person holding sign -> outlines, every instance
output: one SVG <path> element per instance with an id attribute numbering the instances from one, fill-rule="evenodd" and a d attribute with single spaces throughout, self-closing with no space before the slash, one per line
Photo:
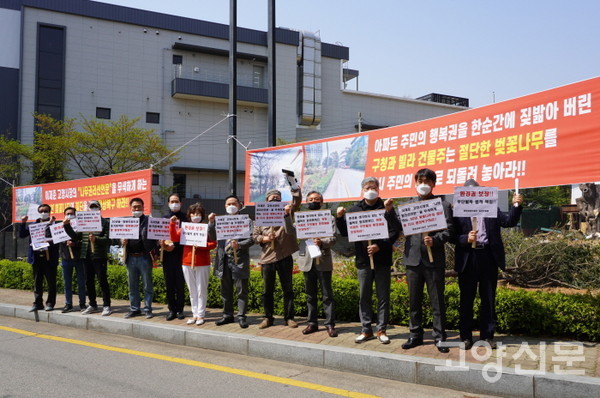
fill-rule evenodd
<path id="1" fill-rule="evenodd" d="M 170 240 L 160 240 L 159 243 L 163 252 L 162 265 L 166 288 L 166 294 L 169 312 L 165 319 L 169 321 L 176 319 L 184 319 L 185 289 L 185 281 L 182 268 L 183 247 L 178 242 L 174 242 Z M 170 219 L 175 216 L 180 224 L 186 220 L 186 214 L 181 211 L 181 201 L 178 193 L 173 193 L 168 198 L 169 213 L 163 217 Z"/>
<path id="2" fill-rule="evenodd" d="M 177 225 L 178 219 L 175 215 L 170 218 L 170 235 L 173 242 L 181 242 L 183 246 L 182 268 L 184 277 L 187 284 L 190 296 L 193 318 L 188 320 L 187 324 L 192 324 L 201 325 L 205 323 L 205 316 L 208 291 L 208 286 L 210 274 L 210 251 L 216 247 L 216 241 L 209 239 L 206 240 L 206 246 L 198 246 L 190 237 L 186 237 L 186 223 L 182 223 L 181 227 Z M 200 224 L 204 218 L 205 214 L 205 210 L 201 203 L 196 203 L 188 207 L 187 214 L 187 220 L 191 223 L 196 224 Z M 190 241 L 186 243 L 183 238 Z"/>
<path id="3" fill-rule="evenodd" d="M 134 198 L 130 200 L 130 208 L 133 217 L 139 218 L 139 226 L 138 239 L 123 239 L 122 244 L 126 251 L 126 263 L 128 278 L 128 282 L 130 306 L 130 310 L 123 318 L 129 318 L 141 315 L 142 311 L 140 308 L 141 299 L 140 298 L 139 279 L 142 278 L 145 304 L 143 311 L 147 319 L 153 318 L 152 307 L 153 292 L 152 271 L 152 253 L 156 247 L 156 241 L 147 238 L 147 232 L 148 216 L 144 215 L 144 201 L 140 198 Z"/>
<path id="4" fill-rule="evenodd" d="M 460 290 L 459 321 L 460 338 L 464 345 L 464 349 L 470 349 L 473 344 L 473 305 L 478 288 L 481 302 L 479 319 L 480 339 L 485 341 L 495 350 L 494 334 L 496 322 L 495 305 L 495 300 L 498 275 L 498 268 L 505 270 L 505 255 L 503 242 L 501 236 L 501 228 L 516 227 L 522 212 L 523 197 L 516 192 L 512 199 L 512 205 L 508 213 L 502 211 L 498 208 L 496 217 L 455 217 L 456 232 L 455 239 L 455 269 L 458 273 L 459 286 Z M 465 187 L 480 187 L 476 180 L 470 179 L 465 183 Z"/>
<path id="5" fill-rule="evenodd" d="M 433 335 L 438 351 L 448 353 L 450 349 L 441 343 L 446 340 L 445 321 L 445 299 L 444 295 L 445 285 L 445 243 L 450 241 L 453 231 L 452 212 L 451 205 L 442 199 L 443 210 L 447 225 L 447 229 L 437 231 L 411 235 L 406 237 L 403 263 L 406 267 L 406 274 L 409 292 L 409 326 L 410 332 L 409 339 L 402 345 L 402 349 L 410 349 L 423 344 L 423 310 L 422 306 L 424 286 L 426 285 L 433 313 Z M 433 193 L 437 177 L 434 171 L 429 169 L 421 169 L 416 172 L 414 179 L 419 200 L 423 201 L 437 198 Z"/>
<path id="6" fill-rule="evenodd" d="M 240 328 L 248 328 L 246 316 L 250 270 L 250 260 L 249 249 L 254 243 L 251 237 L 252 227 L 249 221 L 247 227 L 244 223 L 245 231 L 244 238 L 218 240 L 217 245 L 217 254 L 215 260 L 214 273 L 221 281 L 221 295 L 223 303 L 223 317 L 214 323 L 218 326 L 234 322 L 233 293 L 234 284 L 238 295 L 238 312 L 237 317 Z M 230 216 L 238 215 L 242 205 L 238 197 L 230 194 L 225 200 L 225 212 Z M 213 240 L 217 240 L 217 233 L 216 214 L 212 213 L 208 215 L 209 225 L 209 237 Z"/>
<path id="7" fill-rule="evenodd" d="M 61 312 L 65 313 L 73 311 L 72 296 L 72 287 L 73 269 L 76 273 L 78 290 L 79 304 L 80 308 L 85 308 L 86 298 L 86 290 L 84 264 L 81 258 L 81 242 L 82 234 L 78 233 L 75 237 L 60 243 L 60 251 L 64 284 L 65 298 L 65 306 Z M 70 224 L 71 220 L 75 219 L 77 210 L 73 207 L 67 207 L 64 211 L 65 218 L 63 222 L 63 226 Z"/>
<path id="8" fill-rule="evenodd" d="M 326 318 L 324 324 L 330 337 L 337 337 L 338 333 L 335 329 L 335 305 L 332 284 L 332 278 L 333 264 L 331 248 L 336 242 L 335 233 L 335 226 L 332 221 L 331 213 L 326 211 L 329 224 L 326 234 L 317 233 L 318 237 L 301 240 L 298 259 L 299 269 L 303 272 L 305 283 L 305 290 L 307 297 L 308 325 L 301 333 L 310 334 L 318 331 L 318 292 L 320 283 L 322 293 L 324 310 Z M 308 192 L 306 199 L 310 212 L 296 212 L 296 228 L 298 224 L 298 215 L 319 211 L 323 203 L 322 193 L 315 191 Z M 291 219 L 287 216 L 285 225 L 286 231 L 292 228 Z M 321 224 L 316 221 L 310 224 Z"/>
<path id="9" fill-rule="evenodd" d="M 292 282 L 293 268 L 293 261 L 292 254 L 298 250 L 297 238 L 295 233 L 286 233 L 284 227 L 280 226 L 275 227 L 255 226 L 252 235 L 254 242 L 260 245 L 262 250 L 260 260 L 264 284 L 263 301 L 265 316 L 258 328 L 262 329 L 272 326 L 274 322 L 274 295 L 276 274 L 278 274 L 284 298 L 284 321 L 286 325 L 295 329 L 298 325 L 294 318 L 294 295 Z M 292 197 L 291 214 L 299 208 L 301 201 L 300 189 L 292 190 Z M 275 189 L 268 191 L 265 198 L 267 202 L 281 202 L 281 192 Z M 286 212 L 284 217 L 290 217 L 290 212 Z"/>
<path id="10" fill-rule="evenodd" d="M 29 311 L 32 312 L 40 310 L 52 311 L 56 303 L 56 281 L 59 252 L 59 247 L 50 240 L 50 232 L 47 225 L 54 223 L 54 217 L 50 217 L 51 207 L 47 204 L 43 204 L 38 207 L 38 212 L 40 216 L 32 225 L 27 225 L 28 216 L 22 216 L 19 234 L 20 239 L 29 237 L 29 245 L 27 262 L 32 265 L 34 281 L 34 301 L 33 305 Z M 48 288 L 48 293 L 46 301 L 46 307 L 43 306 L 43 284 L 45 278 Z"/>
<path id="11" fill-rule="evenodd" d="M 107 275 L 109 240 L 109 220 L 100 216 L 101 206 L 100 201 L 92 200 L 88 203 L 89 212 L 77 212 L 76 216 L 81 218 L 79 222 L 79 228 L 87 231 L 80 234 L 75 232 L 70 222 L 66 222 L 64 226 L 67 233 L 73 239 L 80 239 L 80 254 L 84 264 L 86 280 L 86 289 L 89 302 L 87 307 L 80 305 L 83 314 L 86 315 L 94 313 L 98 311 L 97 297 L 96 292 L 96 277 L 98 281 L 102 292 L 103 307 L 102 316 L 108 316 L 112 314 L 110 288 Z M 91 226 L 82 227 L 87 221 Z M 92 215 L 88 217 L 86 213 Z"/>
<path id="12" fill-rule="evenodd" d="M 350 213 L 385 209 L 384 217 L 387 222 L 388 238 L 364 241 L 355 241 L 355 250 L 356 254 L 355 265 L 357 269 L 359 285 L 359 312 L 362 328 L 360 335 L 356 337 L 355 342 L 361 343 L 375 338 L 371 325 L 373 316 L 372 305 L 373 285 L 374 281 L 378 303 L 377 310 L 377 338 L 383 344 L 389 344 L 390 340 L 386 333 L 390 311 L 390 278 L 392 262 L 393 244 L 398 239 L 401 227 L 391 199 L 384 201 L 379 197 L 379 181 L 374 177 L 366 177 L 361 183 L 363 199 L 347 211 L 342 207 L 338 207 L 336 214 L 336 223 L 341 236 L 348 236 L 348 224 L 345 215 Z M 371 268 L 371 260 L 374 266 Z"/>

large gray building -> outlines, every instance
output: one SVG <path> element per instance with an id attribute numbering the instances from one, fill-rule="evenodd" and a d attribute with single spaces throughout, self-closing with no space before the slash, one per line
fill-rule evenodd
<path id="1" fill-rule="evenodd" d="M 46 113 L 58 118 L 82 116 L 116 120 L 122 114 L 140 118 L 140 127 L 153 128 L 172 149 L 182 145 L 223 119 L 228 112 L 229 50 L 229 29 L 227 25 L 83 0 L 0 0 L 0 132 L 32 144 L 34 127 L 33 112 Z M 466 109 L 469 100 L 454 97 L 430 95 L 420 100 L 361 92 L 351 87 L 357 87 L 358 71 L 345 68 L 350 54 L 347 47 L 321 42 L 317 34 L 280 28 L 276 32 L 276 135 L 287 143 L 355 133 L 359 124 L 368 127 L 397 125 L 443 115 Z M 267 146 L 267 125 L 268 103 L 267 76 L 268 57 L 267 32 L 238 28 L 238 109 L 237 114 L 238 140 L 254 149 Z M 221 198 L 228 194 L 228 123 L 223 122 L 188 145 L 180 154 L 179 160 L 157 179 L 162 186 L 176 185 L 187 197 Z M 238 145 L 238 191 L 243 193 L 244 148 Z"/>

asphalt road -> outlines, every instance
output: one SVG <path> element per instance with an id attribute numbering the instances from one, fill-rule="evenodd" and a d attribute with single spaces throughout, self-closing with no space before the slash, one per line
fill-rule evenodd
<path id="1" fill-rule="evenodd" d="M 366 397 L 372 396 L 391 397 L 465 397 L 461 392 L 417 385 L 250 357 L 131 338 L 0 316 L 0 397 L 163 397 L 184 396 L 207 397 L 324 397 L 343 396 Z"/>

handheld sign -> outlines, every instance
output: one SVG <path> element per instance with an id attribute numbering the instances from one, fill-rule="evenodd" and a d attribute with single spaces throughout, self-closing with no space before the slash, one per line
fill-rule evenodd
<path id="1" fill-rule="evenodd" d="M 34 223 L 29 225 L 29 229 L 31 240 L 32 246 L 38 248 L 38 250 L 44 247 L 49 247 L 48 241 L 52 239 L 46 237 L 46 229 L 49 223 L 47 222 L 41 222 L 39 223 Z"/>
<path id="2" fill-rule="evenodd" d="M 139 239 L 139 218 L 135 217 L 123 217 L 119 218 L 110 218 L 109 239 Z"/>
<path id="3" fill-rule="evenodd" d="M 303 211 L 295 213 L 295 226 L 298 239 L 306 239 L 313 238 L 330 237 L 334 235 L 333 219 L 329 210 L 319 210 L 317 211 Z"/>
<path id="4" fill-rule="evenodd" d="M 71 238 L 65 231 L 63 223 L 56 223 L 49 226 L 53 242 L 56 244 L 64 242 L 70 240 Z"/>
<path id="5" fill-rule="evenodd" d="M 398 207 L 398 212 L 405 236 L 417 234 L 425 236 L 430 232 L 446 229 L 447 225 L 441 198 L 437 198 L 430 200 L 420 201 L 404 205 Z M 428 252 L 430 262 L 433 262 L 433 256 L 430 245 L 426 247 Z"/>
<path id="6" fill-rule="evenodd" d="M 389 234 L 387 222 L 385 218 L 385 209 L 383 209 L 370 211 L 346 213 L 346 219 L 348 234 L 348 238 L 349 242 L 363 241 L 367 241 L 370 246 L 372 240 L 379 239 L 385 239 L 389 238 Z M 371 269 L 374 269 L 374 263 L 372 255 L 369 254 Z"/>
<path id="7" fill-rule="evenodd" d="M 278 227 L 284 225 L 285 207 L 288 203 L 284 202 L 257 202 L 255 205 L 255 226 Z"/>
<path id="8" fill-rule="evenodd" d="M 102 231 L 101 216 L 101 211 L 79 211 L 76 213 L 77 227 L 77 232 L 97 232 Z"/>
<path id="9" fill-rule="evenodd" d="M 215 216 L 215 227 L 217 240 L 238 239 L 246 239 L 250 238 L 250 219 L 247 214 L 231 215 Z"/>
<path id="10" fill-rule="evenodd" d="M 171 240 L 169 231 L 170 219 L 166 218 L 161 218 L 149 217 L 148 220 L 147 238 L 153 240 Z"/>
<path id="11" fill-rule="evenodd" d="M 454 192 L 453 213 L 454 217 L 479 217 L 496 218 L 498 205 L 498 188 L 494 187 L 456 187 Z"/>
<path id="12" fill-rule="evenodd" d="M 180 242 L 182 245 L 203 247 L 207 247 L 208 231 L 208 224 L 201 223 L 181 222 L 181 237 Z"/>

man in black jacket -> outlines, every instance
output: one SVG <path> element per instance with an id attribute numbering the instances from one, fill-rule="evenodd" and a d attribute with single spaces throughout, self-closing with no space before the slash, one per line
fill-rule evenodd
<path id="1" fill-rule="evenodd" d="M 355 343 L 361 343 L 374 338 L 371 324 L 372 320 L 372 303 L 373 283 L 374 281 L 378 303 L 377 318 L 377 337 L 381 343 L 386 344 L 390 342 L 386 332 L 390 311 L 390 285 L 393 245 L 399 236 L 401 226 L 394 208 L 392 199 L 388 199 L 384 202 L 379 196 L 379 181 L 373 177 L 367 177 L 361 183 L 362 191 L 364 199 L 357 203 L 349 209 L 347 213 L 384 209 L 388 226 L 389 238 L 385 239 L 373 240 L 370 245 L 365 241 L 355 242 L 355 250 L 356 254 L 355 263 L 358 275 L 360 295 L 359 304 L 359 313 L 362 326 L 361 334 L 355 339 Z M 336 214 L 336 224 L 342 236 L 348 236 L 347 226 L 345 217 L 346 211 L 343 207 L 338 207 Z M 375 269 L 371 269 L 369 256 L 373 255 Z"/>
<path id="2" fill-rule="evenodd" d="M 409 326 L 410 332 L 409 339 L 402 345 L 402 349 L 409 349 L 423 344 L 423 309 L 422 304 L 424 287 L 426 284 L 433 314 L 433 329 L 432 333 L 438 350 L 443 353 L 449 353 L 449 348 L 440 343 L 446 340 L 445 321 L 446 316 L 444 291 L 445 287 L 445 243 L 450 241 L 453 233 L 452 211 L 451 206 L 448 202 L 442 200 L 447 229 L 428 233 L 423 236 L 417 234 L 406 237 L 403 263 L 406 267 L 406 273 L 409 292 Z M 436 182 L 436 173 L 429 169 L 421 169 L 416 172 L 415 177 L 416 188 L 419 200 L 429 200 L 437 198 L 433 193 Z M 433 261 L 429 261 L 428 246 L 431 250 Z"/>
<path id="3" fill-rule="evenodd" d="M 460 337 L 465 349 L 471 349 L 473 342 L 473 305 L 478 288 L 481 301 L 479 322 L 480 326 L 480 338 L 488 343 L 495 350 L 494 334 L 496 322 L 495 305 L 496 288 L 498 277 L 498 268 L 505 270 L 505 253 L 501 235 L 501 228 L 515 227 L 521 217 L 523 199 L 521 195 L 515 194 L 512 200 L 513 205 L 507 214 L 498 209 L 497 218 L 485 218 L 477 217 L 477 228 L 473 229 L 472 220 L 468 217 L 455 217 L 454 222 L 456 227 L 455 268 L 459 275 L 460 300 L 459 309 L 459 323 Z M 464 186 L 480 186 L 475 180 L 471 179 L 466 182 Z"/>
<path id="4" fill-rule="evenodd" d="M 162 265 L 166 288 L 166 295 L 169 312 L 166 318 L 167 322 L 176 319 L 184 319 L 185 290 L 185 281 L 182 268 L 183 247 L 179 242 L 165 241 L 160 241 L 161 248 L 163 251 L 163 258 Z M 174 216 L 178 219 L 180 224 L 187 221 L 187 215 L 181 211 L 181 201 L 178 193 L 172 193 L 168 199 L 169 213 L 163 217 L 169 219 Z"/>

